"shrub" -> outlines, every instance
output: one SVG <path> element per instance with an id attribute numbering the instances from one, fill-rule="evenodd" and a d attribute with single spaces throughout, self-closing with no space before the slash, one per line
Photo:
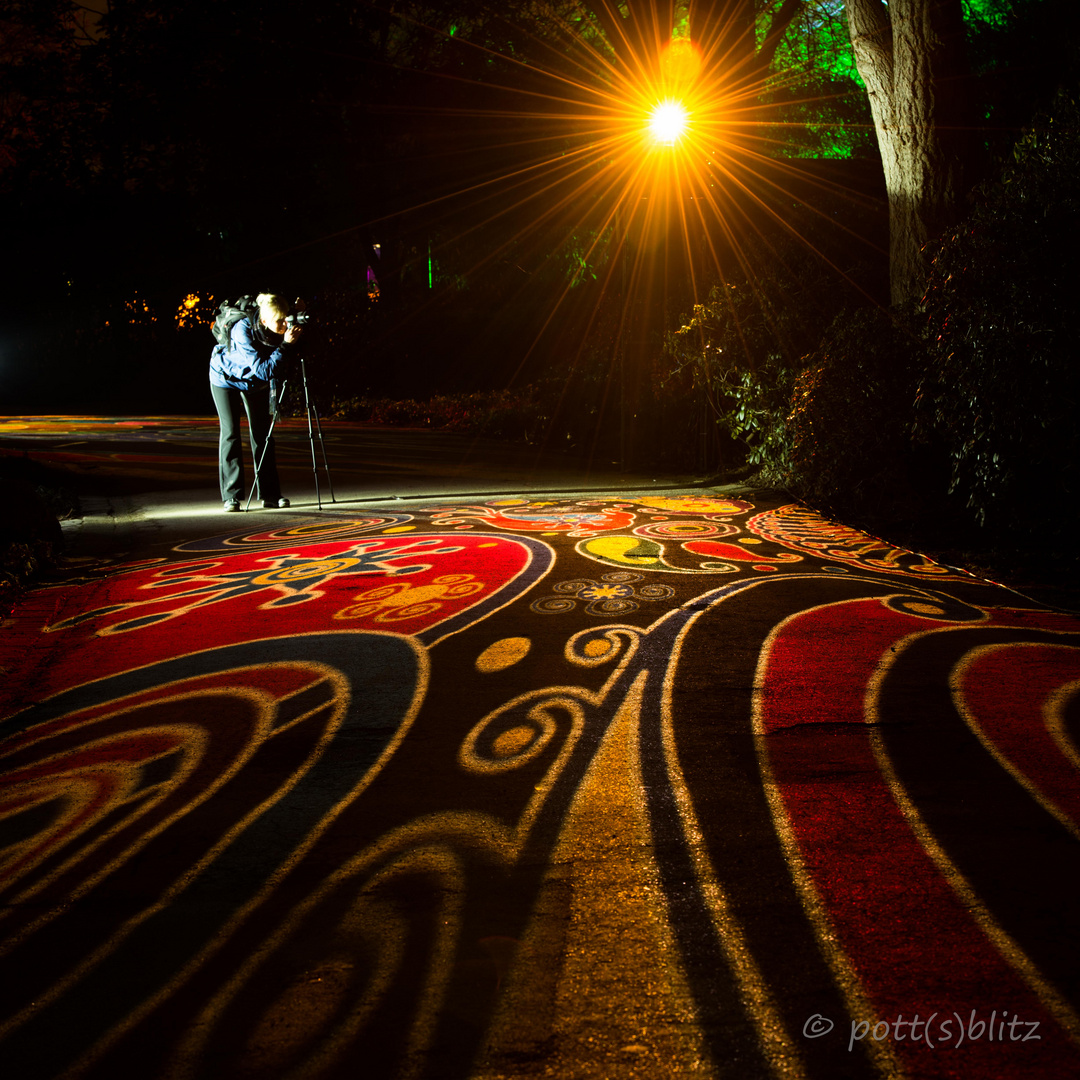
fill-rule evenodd
<path id="1" fill-rule="evenodd" d="M 667 334 L 666 353 L 675 365 L 668 378 L 688 380 L 693 391 L 706 402 L 717 427 L 744 446 L 745 460 L 777 479 L 785 473 L 788 463 L 787 417 L 796 380 L 806 363 L 804 357 L 819 341 L 837 304 L 837 278 L 810 255 L 791 246 L 778 252 L 753 251 L 744 265 L 768 267 L 759 275 L 749 271 L 713 287 L 705 304 L 697 304 L 679 329 Z"/>
<path id="2" fill-rule="evenodd" d="M 790 411 L 785 418 L 785 479 L 802 497 L 839 513 L 869 513 L 877 517 L 911 516 L 923 496 L 917 491 L 911 439 L 912 404 L 923 352 L 912 316 L 907 312 L 896 313 L 874 308 L 845 313 L 837 318 L 822 344 L 805 359 L 805 366 L 795 381 Z"/>
<path id="3" fill-rule="evenodd" d="M 758 461 L 802 497 L 838 513 L 894 520 L 916 518 L 926 511 L 961 515 L 996 536 L 1064 532 L 1073 516 L 1060 512 L 1080 495 L 1080 430 L 1074 408 L 1080 397 L 1080 369 L 1071 340 L 1079 306 L 1071 269 L 1080 235 L 1080 200 L 1073 180 L 1080 168 L 1080 114 L 1074 98 L 1063 94 L 1052 113 L 1022 138 L 998 178 L 976 190 L 972 214 L 936 247 L 924 300 L 913 310 L 861 309 L 838 316 L 820 344 L 804 355 L 768 345 L 785 318 L 812 322 L 816 296 L 797 293 L 785 314 L 763 292 L 758 317 L 729 298 L 727 319 L 714 298 L 673 338 L 674 350 L 725 426 L 749 445 L 749 460 Z"/>
<path id="4" fill-rule="evenodd" d="M 25 456 L 3 453 L 0 457 L 0 497 L 5 509 L 0 522 L 0 617 L 9 612 L 20 590 L 41 572 L 52 567 L 63 548 L 63 537 L 59 521 L 78 512 L 78 498 L 66 485 L 66 479 Z"/>
<path id="5" fill-rule="evenodd" d="M 1057 507 L 1073 504 L 1080 493 L 1080 431 L 1075 410 L 1080 394 L 1080 369 L 1075 361 L 1077 294 L 1072 268 L 1080 236 L 1080 201 L 1074 181 L 1080 169 L 1080 111 L 1073 96 L 1061 95 L 1050 116 L 1038 121 L 1016 146 L 1013 157 L 997 179 L 978 190 L 973 214 L 937 248 L 923 305 L 930 346 L 927 365 L 917 390 L 916 432 L 923 440 L 940 442 L 951 459 L 951 488 L 980 524 L 1007 531 L 1056 528 L 1064 521 Z"/>

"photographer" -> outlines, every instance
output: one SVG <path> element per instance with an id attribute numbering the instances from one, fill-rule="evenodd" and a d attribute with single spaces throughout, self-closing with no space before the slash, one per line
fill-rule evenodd
<path id="1" fill-rule="evenodd" d="M 215 345 L 210 362 L 210 385 L 220 424 L 219 449 L 219 471 L 221 495 L 226 513 L 239 511 L 245 488 L 244 466 L 240 430 L 242 407 L 247 416 L 251 448 L 256 470 L 254 493 L 264 508 L 284 508 L 290 501 L 281 495 L 270 423 L 276 407 L 271 383 L 283 370 L 288 349 L 301 334 L 300 327 L 288 319 L 293 309 L 288 300 L 273 294 L 260 294 L 257 298 L 257 312 L 239 319 L 230 328 L 228 345 Z"/>

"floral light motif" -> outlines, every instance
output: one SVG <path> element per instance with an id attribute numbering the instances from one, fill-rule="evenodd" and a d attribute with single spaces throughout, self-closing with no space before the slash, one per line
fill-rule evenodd
<path id="1" fill-rule="evenodd" d="M 675 591 L 667 585 L 651 584 L 636 588 L 632 584 L 642 579 L 643 575 L 626 572 L 615 572 L 603 575 L 600 581 L 589 579 L 579 579 L 557 583 L 553 588 L 558 595 L 537 600 L 531 606 L 532 610 L 540 614 L 558 614 L 574 610 L 579 600 L 587 603 L 585 610 L 588 615 L 603 616 L 622 615 L 638 610 L 641 601 L 657 601 L 671 598 Z"/>
<path id="2" fill-rule="evenodd" d="M 377 587 L 355 595 L 357 602 L 335 613 L 335 619 L 346 619 L 370 617 L 377 622 L 397 621 L 430 614 L 438 610 L 446 600 L 459 599 L 479 592 L 485 587 L 471 574 L 453 574 L 439 576 L 426 585 L 416 586 L 404 581 Z"/>

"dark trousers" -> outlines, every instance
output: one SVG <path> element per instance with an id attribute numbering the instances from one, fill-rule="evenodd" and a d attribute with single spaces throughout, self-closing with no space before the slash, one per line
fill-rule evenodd
<path id="1" fill-rule="evenodd" d="M 241 420 L 244 412 L 247 417 L 251 451 L 257 471 L 254 493 L 255 498 L 265 501 L 277 501 L 281 494 L 276 462 L 273 437 L 270 433 L 272 414 L 270 390 L 241 390 L 210 385 L 220 424 L 219 445 L 219 476 L 222 501 L 243 500 L 245 489 L 245 475 L 241 435 Z"/>

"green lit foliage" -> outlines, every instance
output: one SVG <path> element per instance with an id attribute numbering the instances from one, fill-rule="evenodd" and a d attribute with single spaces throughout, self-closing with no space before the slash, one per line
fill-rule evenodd
<path id="1" fill-rule="evenodd" d="M 1011 0 L 963 0 L 963 5 L 965 21 L 970 25 L 984 24 L 997 28 L 1002 28 L 1006 26 L 1013 11 L 1014 5 Z"/>
<path id="2" fill-rule="evenodd" d="M 848 35 L 843 0 L 820 0 L 802 6 L 777 49 L 773 65 L 774 71 L 780 73 L 794 70 L 827 72 L 835 80 L 851 80 L 861 87 Z M 759 13 L 757 34 L 759 41 L 763 39 L 768 22 L 781 7 L 782 0 L 773 0 Z"/>
<path id="3" fill-rule="evenodd" d="M 610 227 L 599 235 L 593 230 L 580 229 L 574 232 L 561 247 L 566 279 L 570 288 L 576 288 L 586 283 L 597 281 L 600 273 L 608 263 L 614 238 L 614 228 Z"/>
<path id="4" fill-rule="evenodd" d="M 779 151 L 788 157 L 847 158 L 874 153 L 876 143 L 864 85 L 856 69 L 843 0 L 808 0 L 799 10 L 776 49 L 765 97 L 776 113 L 768 118 L 776 121 L 775 140 Z M 1021 36 L 1032 19 L 1037 22 L 1042 0 L 962 0 L 974 70 L 985 76 L 999 65 L 1011 49 L 1010 38 Z M 759 44 L 764 40 L 771 20 L 782 6 L 784 0 L 766 0 L 757 7 L 757 36 Z M 987 96 L 992 100 L 994 89 L 987 87 Z M 1009 115 L 1004 122 L 1016 122 Z M 994 109 L 990 99 L 985 107 Z"/>
<path id="5" fill-rule="evenodd" d="M 855 66 L 842 0 L 823 0 L 802 5 L 777 47 L 765 95 L 772 108 L 768 118 L 776 120 L 775 134 L 776 148 L 786 156 L 842 159 L 871 153 L 876 145 L 864 87 Z M 781 5 L 781 0 L 772 0 L 758 15 L 758 38 L 762 40 L 770 20 Z"/>

